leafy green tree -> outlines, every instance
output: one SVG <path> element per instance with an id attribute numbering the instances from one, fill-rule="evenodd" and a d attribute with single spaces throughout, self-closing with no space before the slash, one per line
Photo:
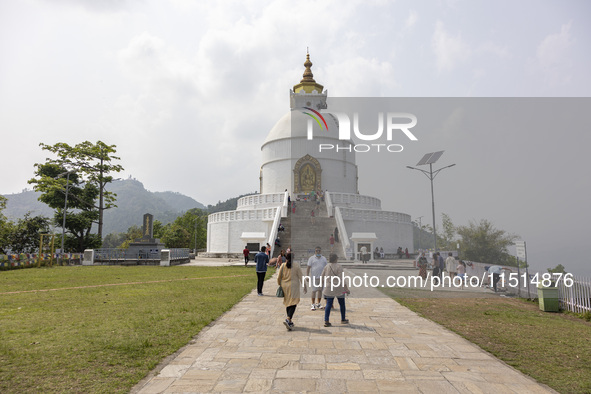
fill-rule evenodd
<path id="1" fill-rule="evenodd" d="M 455 250 L 457 246 L 456 228 L 448 214 L 442 213 L 442 217 L 443 231 L 441 232 L 438 231 L 438 245 L 439 249 L 448 250 Z"/>
<path id="2" fill-rule="evenodd" d="M 567 273 L 564 266 L 562 264 L 558 264 L 555 268 L 549 268 L 547 269 L 549 273 L 560 273 L 565 274 Z"/>
<path id="3" fill-rule="evenodd" d="M 8 235 L 10 232 L 10 227 L 12 227 L 12 223 L 9 221 L 7 219 L 2 212 L 5 209 L 7 200 L 5 197 L 0 195 L 0 253 L 5 253 L 8 248 Z"/>
<path id="4" fill-rule="evenodd" d="M 461 226 L 457 227 L 457 232 L 461 238 L 460 242 L 463 259 L 489 264 L 511 265 L 515 265 L 515 259 L 512 259 L 507 250 L 508 246 L 513 245 L 518 236 L 506 233 L 504 230 L 498 230 L 487 219 L 483 219 L 478 223 L 472 221 L 466 226 Z"/>
<path id="5" fill-rule="evenodd" d="M 102 240 L 104 210 L 115 207 L 116 194 L 105 190 L 106 185 L 113 181 L 113 177 L 109 174 L 123 171 L 123 166 L 113 163 L 121 158 L 114 156 L 116 145 L 108 145 L 101 141 L 94 143 L 85 141 L 74 146 L 63 143 L 58 143 L 53 145 L 41 144 L 42 149 L 53 153 L 58 157 L 54 159 L 47 159 L 45 164 L 36 164 L 38 177 L 40 167 L 46 165 L 55 165 L 66 172 L 70 171 L 76 174 L 79 184 L 91 185 L 97 192 L 90 206 L 97 210 L 97 218 L 92 220 L 98 223 L 98 238 Z M 60 187 L 64 191 L 66 182 L 63 178 L 58 180 L 41 177 L 29 181 L 36 184 L 35 190 L 45 192 L 52 188 Z M 92 201 L 87 200 L 86 205 Z"/>
<path id="6" fill-rule="evenodd" d="M 417 222 L 413 222 L 413 232 L 414 248 L 415 250 L 422 249 L 422 250 L 434 248 L 433 235 L 432 227 L 428 224 L 424 224 L 420 226 Z"/>
<path id="7" fill-rule="evenodd" d="M 101 246 L 101 238 L 96 234 L 91 233 L 92 224 L 97 221 L 99 213 L 94 204 L 99 192 L 95 184 L 90 182 L 86 182 L 76 173 L 70 173 L 65 181 L 62 176 L 67 170 L 62 165 L 54 163 L 36 164 L 36 177 L 28 182 L 35 184 L 34 189 L 42 193 L 38 199 L 56 210 L 53 221 L 56 226 L 62 227 L 64 214 L 66 183 L 67 182 L 68 201 L 65 224 L 66 233 L 65 244 L 65 249 L 81 252 L 88 248 L 96 248 Z M 63 183 L 63 187 L 59 186 Z"/>
<path id="8" fill-rule="evenodd" d="M 162 236 L 160 237 L 162 241 L 167 247 L 199 249 L 205 248 L 207 236 L 207 212 L 197 208 L 195 208 L 186 212 L 184 215 L 177 217 L 173 223 L 164 226 Z"/>
<path id="9" fill-rule="evenodd" d="M 24 218 L 19 219 L 16 223 L 11 225 L 10 231 L 7 237 L 8 244 L 11 250 L 17 253 L 31 253 L 36 252 L 39 248 L 40 238 L 40 234 L 48 233 L 50 221 L 47 217 L 39 216 L 31 217 L 30 213 L 26 213 Z"/>
<path id="10" fill-rule="evenodd" d="M 118 246 L 117 247 L 121 249 L 126 249 L 128 248 L 130 243 L 131 243 L 138 239 L 142 238 L 143 234 L 142 230 L 139 226 L 135 225 L 130 227 L 129 227 L 126 234 L 125 235 L 125 240 Z"/>
<path id="11" fill-rule="evenodd" d="M 185 229 L 184 227 L 177 223 L 174 223 L 166 226 L 161 241 L 169 248 L 188 248 L 190 244 L 190 232 Z"/>
<path id="12" fill-rule="evenodd" d="M 104 248 L 117 248 L 124 243 L 127 239 L 127 233 L 111 233 L 106 235 L 103 239 L 102 246 Z"/>

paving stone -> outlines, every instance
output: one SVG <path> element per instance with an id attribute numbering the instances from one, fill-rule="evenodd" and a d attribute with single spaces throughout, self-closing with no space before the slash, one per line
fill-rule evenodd
<path id="1" fill-rule="evenodd" d="M 272 389 L 274 391 L 303 392 L 314 391 L 316 388 L 316 380 L 310 379 L 300 379 L 287 378 L 283 379 L 274 379 Z"/>
<path id="2" fill-rule="evenodd" d="M 247 382 L 244 388 L 244 392 L 263 392 L 271 390 L 273 379 L 268 379 L 250 378 Z"/>
<path id="3" fill-rule="evenodd" d="M 341 379 L 318 379 L 316 382 L 316 390 L 320 392 L 329 393 L 345 393 L 347 390 L 346 381 Z"/>
<path id="4" fill-rule="evenodd" d="M 352 392 L 369 392 L 374 393 L 378 391 L 377 385 L 375 381 L 366 379 L 367 380 L 347 380 L 346 382 L 347 392 L 351 393 Z"/>

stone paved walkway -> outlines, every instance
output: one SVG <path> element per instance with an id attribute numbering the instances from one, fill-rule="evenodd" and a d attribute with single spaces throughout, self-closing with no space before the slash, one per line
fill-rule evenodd
<path id="1" fill-rule="evenodd" d="M 341 325 L 338 307 L 330 314 L 334 326 L 326 329 L 323 325 L 324 311 L 311 311 L 307 295 L 300 303 L 294 317 L 295 329 L 289 333 L 282 323 L 285 312 L 282 300 L 273 296 L 277 287 L 274 277 L 265 283 L 264 296 L 259 298 L 254 291 L 202 332 L 154 376 L 143 381 L 134 388 L 133 393 L 277 392 L 338 393 L 350 392 L 443 393 L 547 393 L 554 392 L 513 369 L 464 339 L 440 326 L 419 316 L 373 289 L 364 289 L 347 298 L 347 315 L 351 324 Z"/>

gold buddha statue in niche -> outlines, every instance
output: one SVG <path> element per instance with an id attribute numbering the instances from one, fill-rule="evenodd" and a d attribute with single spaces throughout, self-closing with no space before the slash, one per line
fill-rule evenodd
<path id="1" fill-rule="evenodd" d="M 316 178 L 316 174 L 311 164 L 308 163 L 304 165 L 300 172 L 300 182 L 301 188 L 303 192 L 310 192 L 315 190 Z"/>

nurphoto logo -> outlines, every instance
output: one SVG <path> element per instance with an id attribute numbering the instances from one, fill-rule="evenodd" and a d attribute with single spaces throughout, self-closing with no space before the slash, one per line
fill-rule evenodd
<path id="1" fill-rule="evenodd" d="M 359 121 L 360 117 L 358 111 L 352 114 L 353 122 L 351 122 L 349 114 L 342 112 L 334 112 L 326 111 L 322 113 L 306 106 L 298 110 L 310 117 L 307 124 L 307 140 L 313 140 L 313 119 L 318 124 L 321 130 L 326 129 L 326 132 L 330 132 L 326 121 L 323 115 L 332 115 L 338 123 L 338 139 L 345 142 L 344 145 L 323 143 L 319 144 L 319 152 L 330 150 L 338 151 L 359 152 L 367 152 L 374 151 L 378 152 L 385 151 L 393 153 L 402 152 L 404 148 L 403 145 L 396 143 L 391 143 L 394 139 L 402 134 L 412 141 L 418 141 L 417 137 L 409 130 L 417 125 L 417 118 L 414 114 L 397 112 L 387 112 L 384 116 L 384 112 L 377 112 L 377 131 L 361 130 Z M 350 144 L 352 136 L 361 141 L 377 141 L 374 143 Z M 387 143 L 377 143 L 381 140 Z"/>

